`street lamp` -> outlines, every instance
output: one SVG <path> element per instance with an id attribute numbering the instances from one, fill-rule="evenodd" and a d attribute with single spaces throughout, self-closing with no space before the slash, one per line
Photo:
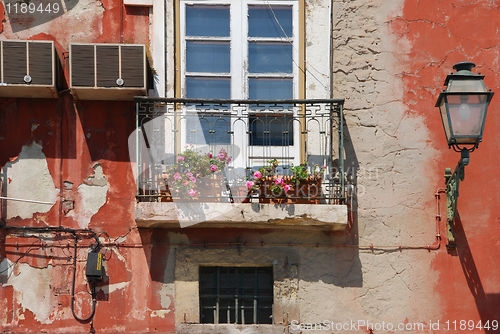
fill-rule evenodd
<path id="1" fill-rule="evenodd" d="M 470 153 L 476 149 L 481 141 L 488 107 L 494 93 L 487 89 L 483 81 L 484 75 L 476 74 L 471 71 L 476 65 L 471 62 L 459 62 L 452 67 L 457 71 L 448 75 L 444 83 L 446 89 L 441 92 L 435 106 L 439 107 L 443 125 L 449 148 L 453 148 L 457 152 L 461 152 L 461 158 L 452 174 L 451 168 L 445 168 L 445 176 L 447 200 L 448 247 L 456 247 L 453 233 L 453 222 L 456 214 L 458 195 L 459 182 L 464 180 L 465 173 L 464 168 L 469 163 Z"/>

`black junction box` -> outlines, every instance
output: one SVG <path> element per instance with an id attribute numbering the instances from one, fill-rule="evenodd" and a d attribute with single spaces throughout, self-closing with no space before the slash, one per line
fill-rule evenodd
<path id="1" fill-rule="evenodd" d="M 86 273 L 85 271 L 86 276 L 89 281 L 101 280 L 103 276 L 104 270 L 102 263 L 103 257 L 101 253 L 92 253 L 92 252 L 88 254 L 88 256 L 86 268 Z"/>

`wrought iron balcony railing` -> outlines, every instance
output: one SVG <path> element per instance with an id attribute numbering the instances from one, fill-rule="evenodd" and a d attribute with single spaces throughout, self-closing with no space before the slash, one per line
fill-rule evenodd
<path id="1" fill-rule="evenodd" d="M 200 152 L 200 156 L 210 153 L 216 157 L 219 152 L 224 152 L 229 157 L 217 186 L 205 182 L 213 176 L 204 177 L 205 186 L 217 189 L 215 193 L 197 191 L 194 197 L 201 202 L 206 201 L 237 202 L 258 201 L 276 194 L 259 191 L 246 192 L 246 183 L 259 168 L 268 165 L 274 158 L 278 163 L 275 173 L 286 178 L 292 175 L 291 167 L 306 163 L 310 173 L 321 174 L 321 186 L 315 203 L 334 204 L 343 204 L 345 199 L 343 131 L 342 99 L 306 100 L 231 100 L 152 98 L 136 98 L 136 130 L 129 140 L 131 157 L 135 156 L 135 167 L 138 201 L 165 201 L 183 199 L 178 190 L 183 184 L 168 184 L 173 180 L 180 181 L 169 171 L 187 169 L 186 163 L 194 164 L 199 162 L 183 161 L 180 168 L 175 169 L 184 157 L 185 150 Z M 287 200 L 302 199 L 310 196 L 297 189 L 286 194 Z"/>

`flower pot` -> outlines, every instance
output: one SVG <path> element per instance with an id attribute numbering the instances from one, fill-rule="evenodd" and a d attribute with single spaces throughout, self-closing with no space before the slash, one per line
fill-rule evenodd
<path id="1" fill-rule="evenodd" d="M 322 180 L 321 178 L 302 180 L 297 183 L 293 183 L 290 177 L 282 177 L 284 183 L 290 187 L 286 192 L 282 186 L 280 190 L 275 186 L 277 178 L 273 177 L 274 178 L 268 178 L 260 183 L 259 184 L 259 203 L 291 204 L 315 204 L 319 203 L 322 193 Z M 275 191 L 271 190 L 274 188 Z"/>
<path id="2" fill-rule="evenodd" d="M 223 179 L 222 175 L 220 173 L 216 173 L 213 175 L 204 177 L 200 180 L 199 184 L 196 185 L 196 189 L 198 192 L 197 200 L 201 202 L 220 202 L 221 200 Z"/>
<path id="3" fill-rule="evenodd" d="M 172 195 L 169 189 L 168 184 L 165 179 L 166 175 L 160 175 L 158 178 L 158 190 L 160 195 L 159 200 L 160 198 L 160 202 L 173 202 Z"/>
<path id="4" fill-rule="evenodd" d="M 169 175 L 163 176 L 159 179 L 160 197 L 160 201 L 165 202 L 173 202 L 171 201 L 180 202 L 220 202 L 223 188 L 222 187 L 224 179 L 221 173 L 213 173 L 213 174 L 199 178 L 195 181 L 192 189 L 195 194 L 194 197 L 190 195 L 188 188 L 184 187 Z"/>
<path id="5" fill-rule="evenodd" d="M 240 186 L 232 186 L 231 189 L 231 202 L 234 203 L 250 203 L 250 201 L 251 191 L 244 185 Z"/>
<path id="6" fill-rule="evenodd" d="M 291 197 L 294 203 L 305 204 L 319 204 L 322 194 L 322 179 L 307 179 L 293 185 L 289 192 L 288 191 L 288 196 Z"/>

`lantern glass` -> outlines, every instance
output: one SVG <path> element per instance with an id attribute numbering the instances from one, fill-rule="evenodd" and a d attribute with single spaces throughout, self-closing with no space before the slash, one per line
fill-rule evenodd
<path id="1" fill-rule="evenodd" d="M 475 78 L 473 79 L 466 80 L 450 79 L 447 88 L 447 92 L 468 92 L 472 93 L 477 92 L 485 92 L 487 91 L 485 86 L 483 80 L 479 80 Z"/>
<path id="2" fill-rule="evenodd" d="M 466 95 L 449 95 L 447 99 L 451 125 L 451 132 L 457 144 L 475 144 L 481 137 L 486 114 L 487 100 L 487 95 L 468 94 Z"/>
<path id="3" fill-rule="evenodd" d="M 481 140 L 489 98 L 489 94 L 446 94 L 441 101 L 440 109 L 448 144 L 476 144 Z"/>
<path id="4" fill-rule="evenodd" d="M 442 93 L 438 101 L 442 120 L 448 145 L 450 145 L 451 141 L 451 124 L 448 115 L 448 107 L 446 101 L 446 96 L 442 96 Z"/>

